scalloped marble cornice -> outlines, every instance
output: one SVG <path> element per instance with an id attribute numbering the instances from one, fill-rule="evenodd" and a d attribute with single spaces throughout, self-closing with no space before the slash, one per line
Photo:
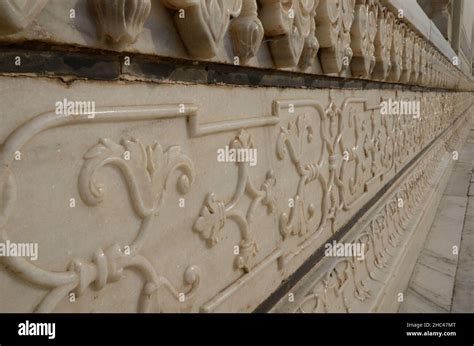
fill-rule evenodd
<path id="1" fill-rule="evenodd" d="M 264 68 L 287 69 L 291 71 L 345 77 L 352 77 L 439 88 L 472 90 L 471 80 L 466 76 L 430 42 L 426 40 L 423 31 L 416 32 L 406 18 L 400 19 L 393 6 L 389 6 L 385 0 L 141 0 L 68 0 L 62 11 L 72 6 L 79 16 L 91 17 L 75 21 L 67 20 L 49 25 L 41 16 L 37 18 L 38 27 L 13 37 L 7 35 L 23 29 L 38 16 L 49 0 L 5 0 L 0 2 L 0 32 L 4 41 L 13 42 L 17 39 L 37 40 L 75 46 L 85 46 L 93 48 L 199 60 L 211 60 L 215 62 Z M 55 14 L 54 2 L 50 0 L 47 15 Z M 66 22 L 68 26 L 64 33 L 59 31 Z M 144 25 L 148 21 L 147 31 L 143 31 Z M 91 23 L 96 26 L 90 31 Z"/>

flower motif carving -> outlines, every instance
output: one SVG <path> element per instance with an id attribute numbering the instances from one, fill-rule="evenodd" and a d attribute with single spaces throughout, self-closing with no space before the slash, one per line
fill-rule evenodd
<path id="1" fill-rule="evenodd" d="M 357 312 L 361 308 L 377 311 L 377 306 L 372 306 L 380 292 L 380 287 L 386 283 L 399 252 L 403 251 L 403 246 L 407 239 L 408 227 L 411 219 L 422 202 L 430 185 L 430 180 L 437 162 L 436 147 L 431 152 L 420 164 L 407 180 L 388 200 L 368 223 L 366 227 L 351 243 L 363 245 L 364 256 L 362 260 L 349 256 L 335 261 L 319 280 L 313 283 L 312 287 L 298 304 L 295 312 Z M 401 198 L 404 202 L 403 208 L 398 204 Z"/>
<path id="2" fill-rule="evenodd" d="M 355 11 L 355 17 L 354 22 L 351 28 L 351 47 L 354 55 L 351 61 L 351 68 L 353 76 L 364 78 L 368 78 L 371 74 L 375 65 L 376 59 L 374 54 L 375 50 L 374 43 L 377 32 L 377 23 L 378 9 L 373 0 L 356 0 Z"/>
<path id="3" fill-rule="evenodd" d="M 394 26 L 393 38 L 390 52 L 391 58 L 391 68 L 388 80 L 394 82 L 398 81 L 401 77 L 402 72 L 403 68 L 403 49 L 404 39 L 406 28 L 405 24 L 402 23 Z"/>
<path id="4" fill-rule="evenodd" d="M 145 278 L 138 304 L 138 311 L 144 312 L 161 310 L 157 296 L 160 289 L 165 288 L 176 300 L 191 299 L 200 285 L 200 269 L 192 264 L 184 272 L 185 289 L 178 290 L 168 279 L 156 272 L 151 262 L 140 253 L 149 233 L 170 184 L 169 180 L 171 173 L 177 170 L 183 174 L 178 178 L 177 191 L 182 194 L 187 193 L 195 178 L 193 162 L 177 146 L 173 146 L 164 151 L 159 144 L 144 146 L 137 139 L 125 140 L 118 144 L 109 139 L 102 139 L 84 155 L 84 162 L 79 175 L 78 187 L 80 196 L 84 203 L 90 206 L 96 206 L 102 202 L 105 196 L 105 187 L 98 181 L 99 177 L 97 173 L 103 166 L 114 166 L 123 175 L 134 211 L 140 220 L 140 225 L 135 239 L 127 244 L 114 243 L 104 249 L 100 248 L 95 251 L 91 260 L 72 259 L 66 271 L 58 272 L 44 269 L 21 257 L 1 257 L 0 261 L 21 278 L 38 286 L 45 288 L 48 292 L 36 308 L 36 312 L 52 312 L 61 301 L 73 291 L 78 298 L 89 288 L 99 290 L 123 278 L 125 270 L 133 268 Z M 35 135 L 52 127 L 67 126 L 90 121 L 87 115 L 81 114 L 71 118 L 67 118 L 54 112 L 49 112 L 39 115 L 23 125 L 6 140 L 0 149 L 0 196 L 0 241 L 5 242 L 10 240 L 7 230 L 8 221 L 15 203 L 17 186 L 14 176 L 9 168 L 15 151 L 21 148 Z M 163 106 L 154 106 L 144 107 L 112 107 L 96 109 L 96 119 L 103 121 L 122 121 L 180 116 L 179 108 L 168 105 Z"/>
<path id="5" fill-rule="evenodd" d="M 296 67 L 299 63 L 302 68 L 308 68 L 314 59 L 319 48 L 319 43 L 315 35 L 315 24 L 314 20 L 318 0 L 259 0 L 262 7 L 260 11 L 260 18 L 263 24 L 266 36 L 271 38 L 270 43 L 270 49 L 272 53 L 273 59 L 277 67 Z"/>
<path id="6" fill-rule="evenodd" d="M 316 163 L 309 163 L 305 164 L 301 162 L 302 149 L 305 142 L 311 143 L 314 131 L 309 122 L 309 116 L 303 115 L 299 115 L 296 121 L 292 121 L 288 124 L 288 128 L 281 127 L 277 145 L 277 155 L 280 160 L 284 159 L 287 151 L 290 156 L 290 158 L 296 169 L 300 177 L 296 193 L 293 200 L 294 205 L 291 209 L 290 214 L 282 213 L 280 217 L 280 233 L 284 238 L 290 235 L 303 235 L 310 231 L 310 225 L 314 218 L 315 208 L 311 202 L 308 206 L 304 191 L 306 185 L 315 180 L 319 179 L 320 182 L 324 187 L 326 183 L 324 179 L 319 173 L 321 166 Z"/>
<path id="7" fill-rule="evenodd" d="M 353 56 L 353 52 L 351 46 L 351 29 L 354 19 L 355 0 L 343 0 L 339 1 L 327 0 L 320 0 L 317 10 L 316 25 L 316 34 L 319 40 L 321 48 L 320 53 L 320 60 L 324 73 L 334 74 L 333 73 L 339 74 L 348 68 Z"/>
<path id="8" fill-rule="evenodd" d="M 242 4 L 242 10 L 240 16 L 232 21 L 230 31 L 234 48 L 234 52 L 244 63 L 256 55 L 264 36 L 264 30 L 261 21 L 259 20 L 257 12 L 258 8 L 256 0 L 244 0 Z"/>
<path id="9" fill-rule="evenodd" d="M 81 295 L 87 287 L 94 283 L 98 289 L 104 288 L 107 283 L 120 280 L 125 268 L 132 267 L 140 271 L 146 281 L 143 290 L 140 305 L 141 310 L 148 311 L 152 309 L 157 292 L 160 287 L 164 287 L 178 299 L 180 294 L 176 288 L 164 277 L 155 272 L 150 262 L 144 257 L 139 254 L 155 217 L 158 213 L 164 199 L 169 177 L 173 171 L 179 170 L 183 173 L 178 180 L 178 191 L 183 194 L 188 191 L 195 178 L 194 166 L 190 158 L 183 154 L 178 146 L 173 146 L 164 151 L 158 143 L 145 146 L 137 139 L 123 140 L 120 145 L 109 139 L 101 139 L 98 144 L 92 147 L 84 156 L 84 164 L 80 172 L 78 188 L 82 200 L 89 206 L 95 206 L 102 201 L 105 193 L 105 187 L 97 181 L 97 173 L 102 167 L 109 165 L 117 167 L 125 178 L 135 213 L 142 220 L 138 235 L 129 247 L 129 253 L 125 253 L 119 244 L 114 244 L 104 251 L 100 249 L 95 253 L 93 262 L 85 262 L 79 259 L 73 260 L 69 269 L 79 275 L 79 284 L 75 289 L 77 294 Z M 186 271 L 184 277 L 187 284 L 191 286 L 186 295 L 190 299 L 199 285 L 199 269 L 195 266 L 189 266 Z"/>
<path id="10" fill-rule="evenodd" d="M 237 163 L 239 171 L 237 187 L 231 199 L 226 203 L 219 200 L 215 194 L 211 193 L 207 196 L 200 213 L 194 224 L 194 230 L 199 233 L 202 238 L 208 242 L 209 246 L 214 247 L 221 239 L 221 234 L 226 224 L 227 220 L 231 219 L 236 222 L 239 228 L 241 237 L 241 241 L 239 245 L 239 254 L 236 260 L 236 267 L 247 272 L 251 270 L 254 258 L 258 252 L 258 248 L 252 228 L 252 222 L 255 211 L 260 203 L 267 207 L 267 212 L 271 213 L 275 207 L 275 198 L 273 194 L 273 189 L 276 183 L 276 180 L 272 171 L 268 172 L 265 180 L 259 189 L 255 188 L 250 178 L 249 171 L 249 165 L 246 161 Z M 231 143 L 231 148 L 240 149 L 253 149 L 254 145 L 250 135 L 247 131 L 241 130 Z M 245 214 L 236 209 L 240 201 L 245 193 L 252 201 Z"/>
<path id="11" fill-rule="evenodd" d="M 378 8 L 378 29 L 375 38 L 375 50 L 376 64 L 372 76 L 377 79 L 382 80 L 386 80 L 388 77 L 392 66 L 391 59 L 392 40 L 393 40 L 395 20 L 395 16 L 384 7 L 380 6 Z"/>
<path id="12" fill-rule="evenodd" d="M 104 186 L 97 182 L 95 173 L 104 165 L 114 165 L 122 171 L 127 183 L 135 211 L 139 217 L 143 218 L 154 215 L 158 212 L 164 197 L 164 193 L 169 173 L 175 169 L 181 169 L 184 173 L 178 180 L 178 191 L 185 194 L 194 180 L 194 169 L 191 160 L 186 156 L 182 154 L 178 146 L 170 147 L 165 153 L 159 144 L 144 146 L 137 139 L 123 140 L 120 145 L 108 139 L 101 139 L 99 143 L 88 151 L 84 156 L 85 162 L 79 178 L 79 191 L 84 202 L 92 207 L 102 201 L 105 191 Z M 129 161 L 125 157 L 130 157 Z"/>
<path id="13" fill-rule="evenodd" d="M 216 55 L 229 26 L 230 21 L 230 17 L 239 17 L 243 8 L 243 0 L 162 0 L 165 6 L 174 11 L 176 11 L 175 16 L 175 24 L 188 51 L 193 57 L 209 59 Z M 246 4 L 244 8 L 244 18 L 234 27 L 234 37 L 242 41 L 236 42 L 236 48 L 243 58 L 249 58 L 251 54 L 257 50 L 260 43 L 258 39 L 260 35 L 257 18 L 255 18 L 256 10 L 252 4 Z M 235 30 L 240 29 L 238 33 Z"/>
<path id="14" fill-rule="evenodd" d="M 114 48 L 122 49 L 135 42 L 138 36 L 143 29 L 143 26 L 150 13 L 151 7 L 151 0 L 89 0 L 89 6 L 94 17 L 97 23 L 97 28 L 98 34 L 105 42 L 111 44 Z"/>

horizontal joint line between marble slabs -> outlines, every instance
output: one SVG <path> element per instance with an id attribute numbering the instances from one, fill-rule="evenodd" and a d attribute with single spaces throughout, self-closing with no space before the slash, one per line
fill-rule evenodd
<path id="1" fill-rule="evenodd" d="M 254 268 L 250 272 L 245 274 L 235 281 L 222 291 L 217 294 L 210 300 L 201 307 L 201 312 L 207 312 L 205 313 L 213 312 L 216 308 L 233 295 L 242 287 L 273 262 L 283 255 L 283 249 L 277 248 Z"/>

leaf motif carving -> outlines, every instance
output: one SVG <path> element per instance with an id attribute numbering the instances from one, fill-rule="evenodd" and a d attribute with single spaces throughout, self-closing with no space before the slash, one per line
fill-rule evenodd
<path id="1" fill-rule="evenodd" d="M 85 162 L 79 177 L 79 190 L 82 200 L 87 204 L 93 206 L 101 202 L 105 193 L 105 188 L 98 180 L 96 174 L 99 169 L 107 165 L 112 165 L 118 168 L 122 173 L 130 193 L 134 209 L 138 216 L 142 218 L 156 213 L 161 205 L 171 172 L 178 169 L 183 173 L 178 180 L 178 189 L 180 193 L 186 193 L 195 176 L 193 163 L 186 155 L 182 154 L 178 146 L 170 147 L 165 153 L 159 144 L 145 146 L 136 139 L 123 140 L 120 145 L 109 139 L 101 139 L 98 144 L 89 150 L 84 157 Z"/>

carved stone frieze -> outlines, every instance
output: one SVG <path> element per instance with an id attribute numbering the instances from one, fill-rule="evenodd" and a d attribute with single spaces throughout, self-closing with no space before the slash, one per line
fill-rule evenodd
<path id="1" fill-rule="evenodd" d="M 465 122 L 461 121 L 451 135 L 438 143 L 424 158 L 402 186 L 389 197 L 386 202 L 355 238 L 351 243 L 362 245 L 364 250 L 362 259 L 355 257 L 345 257 L 335 260 L 328 270 L 321 274 L 298 302 L 294 312 L 377 312 L 380 308 L 381 295 L 391 276 L 410 239 L 411 234 L 415 232 L 413 228 L 413 218 L 418 217 L 420 209 L 430 191 L 431 181 L 434 179 L 440 156 L 447 153 L 441 149 L 443 142 L 450 143 L 454 138 L 459 139 L 457 135 Z M 453 148 L 449 146 L 448 151 Z"/>
<path id="2" fill-rule="evenodd" d="M 390 283 L 398 274 L 394 271 L 408 245 L 429 192 L 438 182 L 433 179 L 448 168 L 439 165 L 463 140 L 472 111 L 471 94 L 399 90 L 317 90 L 230 87 L 223 91 L 214 86 L 192 85 L 181 86 L 149 83 L 124 83 L 120 97 L 125 102 L 140 102 L 144 105 L 97 107 L 93 119 L 86 114 L 60 115 L 53 111 L 18 120 L 15 112 L 6 112 L 7 126 L 0 149 L 0 242 L 38 237 L 43 248 L 54 249 L 60 242 L 56 239 L 73 239 L 64 251 L 50 252 L 42 263 L 19 257 L 0 257 L 0 287 L 11 293 L 19 287 L 31 293 L 31 302 L 20 307 L 41 312 L 88 309 L 92 298 L 115 301 L 108 292 L 121 292 L 130 286 L 133 308 L 139 311 L 252 311 L 330 239 L 340 237 L 348 242 L 364 244 L 364 260 L 345 258 L 322 260 L 313 268 L 321 271 L 305 293 L 299 292 L 292 311 L 360 312 L 377 311 L 382 292 L 392 287 Z M 216 147 L 238 150 L 258 150 L 259 162 L 253 165 L 245 161 L 216 162 Z M 64 203 L 52 201 L 62 189 L 69 189 L 67 194 L 59 193 L 61 200 L 77 196 L 75 209 L 63 206 L 68 213 L 64 219 L 53 219 L 40 204 L 50 198 L 55 208 Z M 95 86 L 96 82 L 82 81 L 68 87 L 89 96 L 101 89 L 107 102 L 117 102 L 115 86 Z M 387 103 L 396 101 L 421 106 L 418 110 L 387 112 Z M 198 107 L 199 99 L 214 100 L 216 93 L 227 106 L 215 111 L 213 102 Z M 65 87 L 42 80 L 33 85 L 55 93 Z M 418 77 L 428 65 L 421 44 Z M 76 306 L 68 303 L 67 298 L 73 292 L 77 298 Z M 9 83 L 18 83 L 16 76 L 8 78 Z M 16 161 L 17 150 L 25 159 Z M 184 103 L 169 104 L 177 99 Z"/>

